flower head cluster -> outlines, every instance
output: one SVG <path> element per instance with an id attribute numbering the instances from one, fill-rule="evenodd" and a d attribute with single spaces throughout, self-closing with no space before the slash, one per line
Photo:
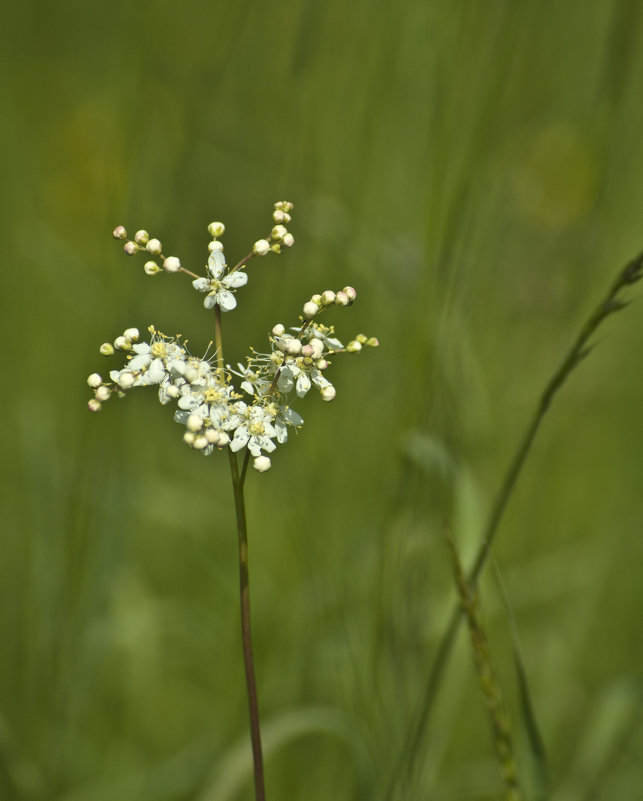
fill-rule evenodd
<path id="1" fill-rule="evenodd" d="M 160 258 L 166 272 L 183 272 L 193 277 L 193 287 L 205 294 L 204 307 L 217 313 L 217 350 L 212 356 L 196 357 L 190 354 L 180 337 L 170 337 L 149 326 L 150 341 L 142 343 L 137 328 L 128 328 L 111 343 L 105 342 L 99 352 L 108 357 L 119 351 L 126 355 L 124 367 L 109 371 L 109 381 L 96 372 L 89 376 L 88 383 L 95 395 L 88 403 L 90 411 L 99 411 L 112 394 L 122 398 L 134 387 L 156 386 L 160 403 L 176 402 L 175 421 L 186 427 L 182 438 L 189 446 L 206 454 L 228 447 L 234 452 L 243 451 L 254 458 L 254 469 L 264 473 L 271 465 L 268 454 L 287 441 L 289 429 L 299 429 L 305 421 L 288 403 L 291 392 L 301 399 L 315 386 L 324 401 L 331 401 L 337 393 L 326 374 L 333 356 L 342 353 L 358 353 L 364 346 L 377 347 L 378 339 L 360 334 L 344 346 L 335 334 L 334 328 L 318 321 L 320 313 L 332 306 L 349 306 L 356 299 L 356 290 L 349 286 L 337 292 L 329 290 L 314 296 L 304 304 L 299 324 L 288 329 L 282 324 L 275 325 L 269 336 L 269 353 L 254 352 L 236 370 L 224 365 L 220 339 L 220 312 L 235 309 L 237 302 L 233 291 L 247 283 L 246 265 L 255 256 L 277 253 L 293 244 L 293 238 L 286 228 L 293 205 L 284 201 L 275 204 L 273 215 L 274 226 L 268 238 L 255 241 L 252 251 L 232 268 L 228 268 L 219 238 L 225 231 L 223 223 L 211 223 L 208 229 L 212 237 L 206 275 L 198 276 L 184 268 L 176 257 L 163 257 L 161 243 L 140 230 L 131 241 L 122 226 L 114 230 L 114 237 L 126 240 L 125 250 L 128 254 L 143 250 Z M 145 273 L 154 275 L 163 269 L 154 260 L 145 263 Z M 240 379 L 241 395 L 232 384 L 234 375 Z"/>

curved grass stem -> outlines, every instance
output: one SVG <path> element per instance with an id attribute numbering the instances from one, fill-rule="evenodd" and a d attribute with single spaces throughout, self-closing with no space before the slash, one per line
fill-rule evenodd
<path id="1" fill-rule="evenodd" d="M 466 577 L 467 585 L 474 591 L 487 561 L 504 513 L 542 422 L 556 394 L 579 364 L 594 349 L 590 340 L 602 322 L 613 313 L 626 307 L 629 302 L 619 299 L 620 292 L 643 278 L 643 252 L 621 269 L 608 292 L 582 326 L 573 344 L 545 386 L 532 417 L 505 474 L 489 515 L 474 562 Z M 386 798 L 391 799 L 395 784 L 401 773 L 403 782 L 409 781 L 413 773 L 422 738 L 427 727 L 448 661 L 463 617 L 461 608 L 458 604 L 453 610 L 446 629 L 438 646 L 416 720 L 405 742 L 387 791 Z"/>

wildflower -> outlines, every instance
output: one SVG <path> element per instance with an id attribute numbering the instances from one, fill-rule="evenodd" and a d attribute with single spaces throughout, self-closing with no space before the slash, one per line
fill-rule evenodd
<path id="1" fill-rule="evenodd" d="M 274 425 L 274 417 L 266 408 L 257 405 L 249 407 L 242 401 L 235 403 L 235 410 L 241 419 L 235 429 L 233 438 L 230 444 L 230 448 L 234 453 L 246 446 L 254 457 L 258 457 L 263 450 L 269 453 L 275 450 L 276 446 L 271 440 L 277 437 L 277 431 Z"/>
<path id="2" fill-rule="evenodd" d="M 204 307 L 211 310 L 217 303 L 223 311 L 229 311 L 235 308 L 237 304 L 236 299 L 230 290 L 246 285 L 248 278 L 247 274 L 241 270 L 230 272 L 224 275 L 226 267 L 225 258 L 221 250 L 213 250 L 209 256 L 207 268 L 211 278 L 198 278 L 193 281 L 194 288 L 203 293 L 208 293 L 204 301 Z"/>

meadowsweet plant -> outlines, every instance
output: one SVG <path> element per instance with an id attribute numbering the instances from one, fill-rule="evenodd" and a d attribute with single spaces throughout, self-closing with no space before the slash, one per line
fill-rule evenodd
<path id="1" fill-rule="evenodd" d="M 254 765 L 255 793 L 257 801 L 265 799 L 258 707 L 253 662 L 250 619 L 247 532 L 244 498 L 244 484 L 250 458 L 256 471 L 262 474 L 271 468 L 271 454 L 288 440 L 289 433 L 302 427 L 304 420 L 290 404 L 292 397 L 303 398 L 313 387 L 325 402 L 333 401 L 337 391 L 327 376 L 333 358 L 340 353 L 357 354 L 365 347 L 377 347 L 378 339 L 359 334 L 344 345 L 335 332 L 333 325 L 323 322 L 334 308 L 351 306 L 356 298 L 356 290 L 350 286 L 315 294 L 305 302 L 294 325 L 275 324 L 270 331 L 265 352 L 250 350 L 250 356 L 233 367 L 224 360 L 221 313 L 233 311 L 237 305 L 236 291 L 248 284 L 248 267 L 253 258 L 281 254 L 295 243 L 288 229 L 294 204 L 283 200 L 274 204 L 271 233 L 255 242 L 250 252 L 233 266 L 227 262 L 221 238 L 226 228 L 217 221 L 207 226 L 211 238 L 205 275 L 199 275 L 185 268 L 178 257 L 164 254 L 161 242 L 141 229 L 130 239 L 124 226 L 117 226 L 112 236 L 124 242 L 125 254 L 148 256 L 142 268 L 149 277 L 165 272 L 190 276 L 194 289 L 203 296 L 203 306 L 213 317 L 214 341 L 201 357 L 191 354 L 182 336 L 168 336 L 152 325 L 148 326 L 149 341 L 142 341 L 139 328 L 129 327 L 112 341 L 102 344 L 98 350 L 104 357 L 123 356 L 122 366 L 109 370 L 107 379 L 100 373 L 93 373 L 86 380 L 93 393 L 87 408 L 97 413 L 111 397 L 124 398 L 133 388 L 154 387 L 160 403 L 174 408 L 174 420 L 181 425 L 183 443 L 205 455 L 226 451 L 231 473 L 238 530 L 242 634 Z M 236 455 L 242 456 L 241 466 Z"/>

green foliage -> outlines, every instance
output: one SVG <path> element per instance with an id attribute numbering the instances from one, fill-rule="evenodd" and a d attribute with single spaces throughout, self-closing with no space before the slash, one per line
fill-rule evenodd
<path id="1" fill-rule="evenodd" d="M 201 270 L 210 219 L 226 221 L 226 254 L 244 256 L 275 199 L 293 199 L 295 247 L 282 258 L 258 262 L 225 344 L 231 362 L 317 291 L 350 283 L 359 290 L 350 325 L 377 334 L 382 346 L 366 358 L 332 366 L 339 397 L 327 407 L 303 402 L 304 431 L 275 456 L 271 472 L 246 483 L 256 666 L 266 737 L 267 798 L 379 800 L 392 785 L 393 801 L 497 798 L 499 779 L 466 639 L 459 641 L 430 724 L 418 745 L 412 784 L 391 780 L 426 685 L 431 661 L 455 596 L 441 525 L 447 516 L 468 566 L 500 479 L 544 384 L 616 271 L 641 249 L 640 210 L 643 206 L 643 28 L 639 3 L 624 0 L 553 3 L 329 2 L 85 4 L 14 4 L 3 23 L 3 243 L 2 319 L 13 343 L 3 399 L 0 605 L 0 798 L 10 801 L 247 801 L 251 796 L 251 768 L 237 610 L 236 539 L 227 459 L 194 454 L 154 399 L 135 397 L 90 416 L 84 377 L 95 369 L 97 344 L 133 325 L 189 335 L 196 352 L 214 336 L 190 283 L 145 277 L 140 261 L 124 259 L 110 234 L 116 223 L 155 231 L 187 267 Z M 493 546 L 516 618 L 534 709 L 550 761 L 552 796 L 556 800 L 634 798 L 643 784 L 641 710 L 641 424 L 643 318 L 638 303 L 603 324 L 598 347 L 580 364 L 548 414 Z M 496 589 L 482 581 L 487 634 L 512 724 L 526 796 L 531 788 L 509 625 Z"/>

